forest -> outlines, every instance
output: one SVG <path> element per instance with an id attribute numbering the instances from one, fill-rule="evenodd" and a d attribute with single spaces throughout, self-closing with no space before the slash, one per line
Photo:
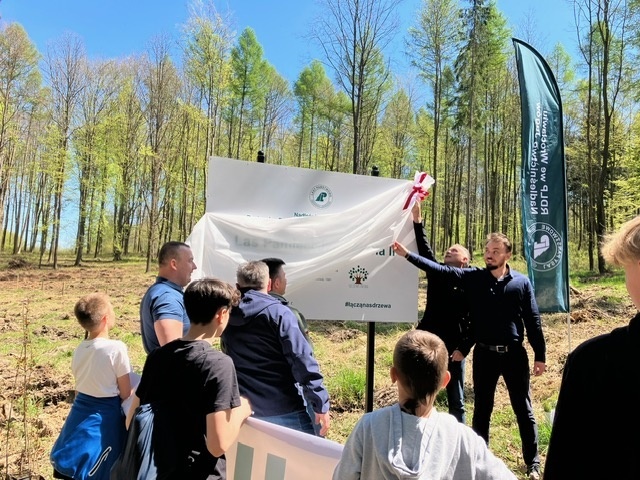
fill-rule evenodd
<path id="1" fill-rule="evenodd" d="M 138 56 L 110 59 L 89 59 L 81 38 L 69 32 L 39 52 L 20 23 L 5 24 L 0 32 L 0 250 L 12 254 L 35 253 L 41 264 L 59 268 L 62 219 L 77 215 L 77 228 L 72 244 L 76 266 L 93 257 L 120 260 L 130 255 L 147 256 L 147 270 L 164 240 L 186 238 L 205 210 L 208 157 L 219 156 L 254 161 L 261 151 L 267 163 L 368 175 L 375 167 L 381 176 L 411 179 L 416 171 L 425 171 L 436 179 L 425 216 L 431 243 L 440 251 L 457 242 L 476 252 L 489 231 L 502 231 L 512 238 L 516 253 L 522 240 L 520 210 L 521 123 L 519 90 L 511 31 L 493 0 L 423 0 L 408 31 L 398 31 L 397 11 L 400 0 L 321 0 L 321 17 L 308 28 L 308 37 L 323 52 L 290 83 L 270 64 L 254 31 L 249 27 L 236 34 L 212 2 L 192 2 L 188 21 L 173 38 L 163 34 L 151 39 Z M 574 257 L 583 259 L 590 270 L 603 273 L 606 267 L 598 248 L 603 235 L 640 210 L 640 95 L 638 61 L 640 42 L 640 8 L 637 0 L 573 0 L 575 40 L 580 55 L 572 57 L 561 43 L 543 54 L 555 75 L 562 96 L 569 220 L 569 245 Z M 389 43 L 400 35 L 405 49 L 393 55 L 407 55 L 418 82 L 408 82 L 393 71 Z M 524 25 L 517 37 L 536 48 L 535 25 Z"/>

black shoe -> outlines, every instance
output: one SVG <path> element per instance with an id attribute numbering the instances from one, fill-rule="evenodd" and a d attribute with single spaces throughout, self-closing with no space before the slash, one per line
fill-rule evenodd
<path id="1" fill-rule="evenodd" d="M 533 464 L 529 466 L 528 466 L 526 471 L 527 479 L 530 480 L 539 480 L 541 479 L 540 466 L 537 464 Z"/>

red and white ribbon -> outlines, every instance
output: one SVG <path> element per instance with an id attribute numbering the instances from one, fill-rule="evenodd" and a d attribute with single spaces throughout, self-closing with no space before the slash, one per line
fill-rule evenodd
<path id="1" fill-rule="evenodd" d="M 405 210 L 412 207 L 415 202 L 420 202 L 429 195 L 428 189 L 436 182 L 431 176 L 424 172 L 416 172 L 414 179 L 414 183 L 404 205 L 403 210 Z"/>

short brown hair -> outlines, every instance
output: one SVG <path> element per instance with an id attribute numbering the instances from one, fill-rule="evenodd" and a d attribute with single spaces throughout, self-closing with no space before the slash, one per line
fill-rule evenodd
<path id="1" fill-rule="evenodd" d="M 621 226 L 618 231 L 605 237 L 601 251 L 603 256 L 607 262 L 620 266 L 640 260 L 640 215 L 628 221 Z"/>
<path id="2" fill-rule="evenodd" d="M 170 261 L 170 260 L 178 257 L 181 248 L 190 248 L 190 246 L 184 242 L 174 241 L 169 241 L 164 244 L 161 248 L 158 255 L 158 264 L 163 265 Z"/>
<path id="3" fill-rule="evenodd" d="M 101 293 L 92 293 L 81 298 L 74 306 L 74 313 L 78 321 L 83 328 L 88 331 L 94 330 L 100 323 L 103 318 L 111 312 L 112 306 L 108 295 Z"/>
<path id="4" fill-rule="evenodd" d="M 436 335 L 426 331 L 414 329 L 407 332 L 398 340 L 393 353 L 393 364 L 400 380 L 411 397 L 402 407 L 411 413 L 415 413 L 418 404 L 427 405 L 432 402 L 442 385 L 448 366 L 448 351 L 443 341 Z"/>
<path id="5" fill-rule="evenodd" d="M 486 237 L 485 248 L 488 243 L 495 242 L 502 243 L 505 247 L 507 252 L 512 252 L 512 245 L 508 237 L 504 233 L 493 232 Z"/>

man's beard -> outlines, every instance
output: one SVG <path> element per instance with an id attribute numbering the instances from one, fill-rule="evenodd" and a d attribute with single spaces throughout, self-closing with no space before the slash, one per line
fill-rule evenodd
<path id="1" fill-rule="evenodd" d="M 486 269 L 490 271 L 498 269 L 501 266 L 497 265 L 490 265 L 485 263 Z"/>

